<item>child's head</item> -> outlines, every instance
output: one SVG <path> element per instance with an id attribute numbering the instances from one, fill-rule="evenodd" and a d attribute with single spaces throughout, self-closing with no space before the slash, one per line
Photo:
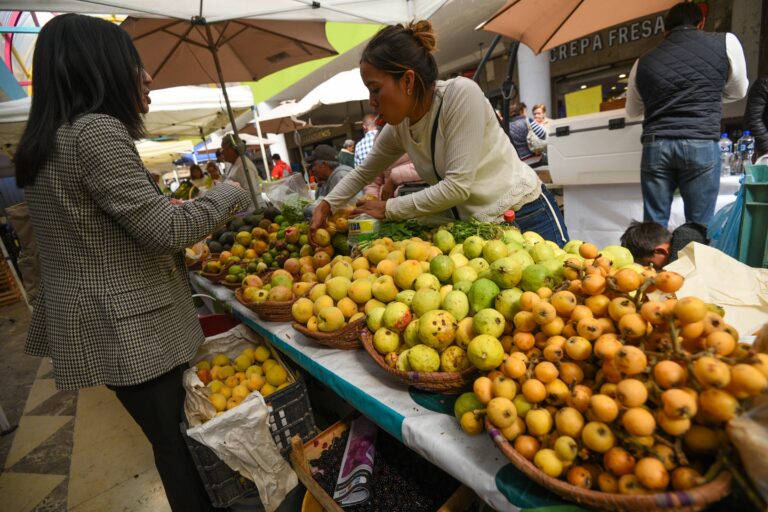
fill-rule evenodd
<path id="1" fill-rule="evenodd" d="M 669 251 L 672 236 L 666 228 L 654 222 L 643 222 L 633 221 L 621 237 L 621 245 L 627 248 L 632 254 L 636 263 L 644 265 L 652 265 L 657 268 L 661 268 L 668 263 L 670 254 Z"/>

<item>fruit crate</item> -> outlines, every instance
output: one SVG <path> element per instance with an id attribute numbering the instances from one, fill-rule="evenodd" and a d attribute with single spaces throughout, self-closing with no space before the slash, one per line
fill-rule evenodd
<path id="1" fill-rule="evenodd" d="M 272 409 L 269 416 L 269 427 L 278 449 L 287 461 L 291 450 L 291 439 L 295 436 L 304 440 L 310 440 L 317 432 L 306 386 L 302 377 L 298 374 L 295 382 L 273 393 L 266 398 L 267 404 Z M 186 435 L 187 423 L 182 411 L 181 432 L 214 507 L 228 507 L 240 499 L 257 491 L 255 484 L 230 468 L 226 463 L 219 459 L 213 450 Z"/>
<path id="2" fill-rule="evenodd" d="M 768 268 L 768 166 L 762 165 L 753 165 L 748 167 L 744 182 L 745 192 L 745 201 L 743 209 L 739 235 L 738 259 L 744 263 L 753 267 L 761 267 Z"/>
<path id="3" fill-rule="evenodd" d="M 294 382 L 284 388 L 269 395 L 266 400 L 271 409 L 269 417 L 269 428 L 278 449 L 286 460 L 288 460 L 292 436 L 298 436 L 306 440 L 311 439 L 317 432 L 306 386 L 301 374 L 296 374 Z M 220 460 L 213 450 L 189 437 L 186 433 L 188 426 L 183 409 L 181 415 L 181 431 L 213 506 L 221 508 L 231 506 L 243 498 L 252 498 L 258 494 L 255 484 L 242 476 Z M 198 317 L 205 336 L 210 337 L 227 331 L 241 323 L 235 316 L 224 314 L 207 314 Z M 274 357 L 286 368 L 285 363 L 271 347 Z"/>
<path id="4" fill-rule="evenodd" d="M 303 440 L 297 436 L 292 439 L 292 448 L 290 458 L 291 463 L 300 481 L 306 488 L 308 493 L 304 500 L 302 511 L 316 510 L 323 509 L 327 512 L 343 512 L 344 510 L 321 486 L 315 479 L 311 473 L 310 462 L 320 457 L 324 451 L 328 449 L 336 438 L 341 437 L 345 431 L 349 429 L 351 417 L 337 422 L 309 441 Z M 457 489 L 442 506 L 438 508 L 438 512 L 462 512 L 468 510 L 477 500 L 476 494 L 469 488 L 464 485 L 460 485 Z"/>

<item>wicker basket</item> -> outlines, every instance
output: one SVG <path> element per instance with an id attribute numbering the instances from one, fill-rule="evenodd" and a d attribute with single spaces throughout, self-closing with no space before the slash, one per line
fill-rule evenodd
<path id="1" fill-rule="evenodd" d="M 725 497 L 731 491 L 731 474 L 725 470 L 710 482 L 690 490 L 640 495 L 631 495 L 608 493 L 592 490 L 588 490 L 572 485 L 565 481 L 550 477 L 537 468 L 534 464 L 517 452 L 497 428 L 492 425 L 486 417 L 486 429 L 494 442 L 515 467 L 527 477 L 548 490 L 569 501 L 574 501 L 582 505 L 610 511 L 660 511 L 689 512 L 701 510 Z"/>
<path id="2" fill-rule="evenodd" d="M 219 283 L 221 278 L 227 273 L 223 267 L 222 271 L 218 273 L 208 273 L 201 270 L 199 271 L 199 275 L 205 278 L 214 283 Z"/>
<path id="3" fill-rule="evenodd" d="M 215 260 L 219 260 L 220 254 L 218 253 L 212 253 L 206 259 L 201 259 L 195 267 L 201 269 L 197 272 L 203 277 L 214 283 L 218 283 L 221 278 L 226 274 L 226 270 L 227 266 L 222 263 L 221 272 L 217 273 L 207 273 L 202 270 L 209 261 Z M 190 268 L 191 271 L 194 268 Z"/>
<path id="4" fill-rule="evenodd" d="M 474 366 L 460 372 L 419 372 L 411 371 L 407 372 L 398 370 L 389 366 L 373 346 L 373 335 L 367 328 L 361 330 L 360 337 L 363 347 L 379 366 L 391 375 L 408 384 L 420 390 L 444 393 L 458 393 L 471 383 L 477 370 Z"/>
<path id="5" fill-rule="evenodd" d="M 237 301 L 258 315 L 261 319 L 266 321 L 285 322 L 293 320 L 291 307 L 295 300 L 287 301 L 266 301 L 255 303 L 245 301 L 243 297 L 243 289 L 239 285 L 235 291 L 235 297 Z"/>
<path id="6" fill-rule="evenodd" d="M 238 282 L 234 283 L 231 283 L 223 279 L 220 279 L 218 283 L 219 284 L 228 288 L 233 289 L 241 289 L 242 287 L 242 283 Z"/>
<path id="7" fill-rule="evenodd" d="M 344 350 L 354 350 L 361 347 L 360 336 L 361 331 L 365 328 L 365 319 L 361 318 L 334 332 L 324 332 L 314 331 L 299 323 L 295 322 L 293 324 L 294 329 L 309 338 L 326 347 Z"/>
<path id="8" fill-rule="evenodd" d="M 239 285 L 235 291 L 235 297 L 239 302 L 258 315 L 261 320 L 272 322 L 289 322 L 293 321 L 293 317 L 291 308 L 297 297 L 289 301 L 266 301 L 255 303 L 249 303 L 244 300 L 242 296 L 242 289 Z M 271 272 L 259 274 L 260 277 Z M 310 287 L 306 293 L 309 293 Z"/>

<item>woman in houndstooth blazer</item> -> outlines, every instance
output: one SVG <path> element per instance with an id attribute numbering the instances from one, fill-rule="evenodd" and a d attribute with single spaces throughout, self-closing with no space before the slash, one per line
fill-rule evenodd
<path id="1" fill-rule="evenodd" d="M 54 18 L 40 32 L 34 54 L 35 73 L 30 118 L 15 157 L 17 184 L 25 188 L 40 257 L 42 285 L 34 310 L 26 346 L 27 354 L 52 357 L 57 387 L 71 389 L 104 384 L 111 388 L 153 444 L 155 460 L 173 510 L 206 510 L 212 508 L 178 428 L 184 395 L 180 377 L 204 337 L 199 325 L 182 256 L 183 247 L 199 240 L 250 204 L 248 194 L 236 186 L 221 184 L 199 199 L 173 206 L 155 184 L 141 162 L 133 143 L 143 132 L 142 114 L 148 112 L 150 76 L 145 72 L 129 36 L 117 26 L 97 18 L 69 14 Z"/>

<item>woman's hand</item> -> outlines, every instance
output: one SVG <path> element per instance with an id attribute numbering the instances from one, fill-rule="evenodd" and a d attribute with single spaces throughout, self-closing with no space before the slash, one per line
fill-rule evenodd
<path id="1" fill-rule="evenodd" d="M 323 200 L 317 204 L 314 210 L 309 227 L 310 241 L 311 245 L 316 246 L 316 243 L 314 239 L 316 231 L 326 225 L 327 220 L 331 213 L 330 204 Z"/>
<path id="2" fill-rule="evenodd" d="M 367 201 L 358 201 L 355 209 L 352 213 L 352 215 L 365 214 L 380 220 L 385 219 L 386 207 L 386 200 L 371 200 Z"/>
<path id="3" fill-rule="evenodd" d="M 396 191 L 396 185 L 393 179 L 387 179 L 381 188 L 380 193 L 380 199 L 385 202 L 386 200 L 394 197 L 395 189 Z"/>

